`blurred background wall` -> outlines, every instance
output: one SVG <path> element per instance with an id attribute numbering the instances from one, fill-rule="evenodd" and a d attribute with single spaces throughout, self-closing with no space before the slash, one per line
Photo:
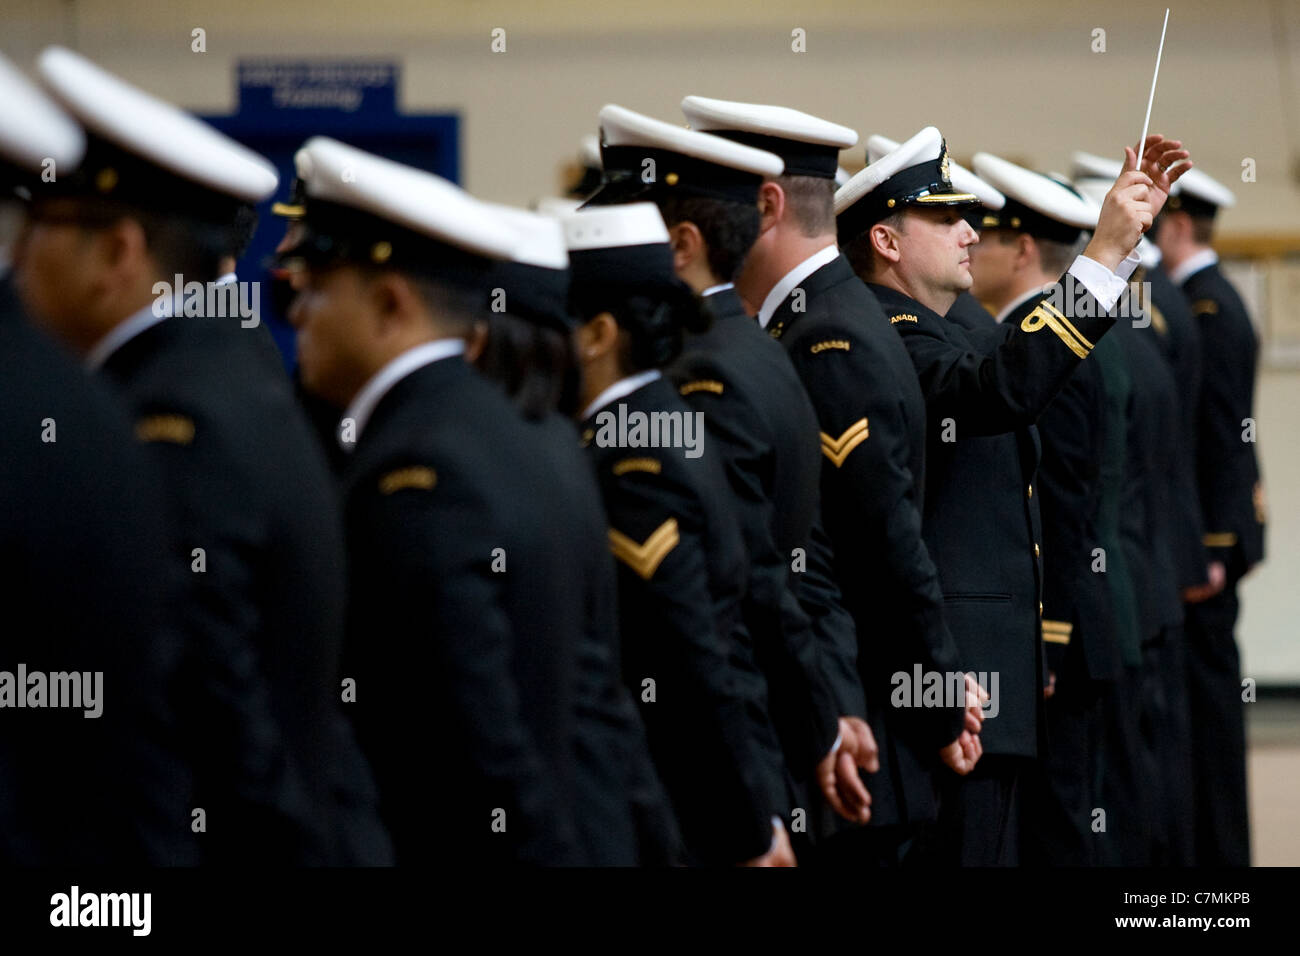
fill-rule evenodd
<path id="1" fill-rule="evenodd" d="M 604 103 L 613 102 L 679 122 L 678 102 L 687 93 L 792 105 L 869 133 L 904 138 L 928 123 L 940 127 L 957 159 L 984 148 L 1043 170 L 1065 170 L 1075 148 L 1114 155 L 1139 136 L 1165 4 L 1143 0 L 957 2 L 940 0 L 760 3 L 737 0 L 658 0 L 654 4 L 483 0 L 375 0 L 336 2 L 228 0 L 5 0 L 0 10 L 0 48 L 24 68 L 50 42 L 70 45 L 130 80 L 200 113 L 221 114 L 236 109 L 235 65 L 246 57 L 376 57 L 400 64 L 399 110 L 459 114 L 461 184 L 482 197 L 521 205 L 559 190 L 561 174 Z M 1240 204 L 1220 217 L 1224 251 L 1241 259 L 1236 273 L 1253 302 L 1270 357 L 1261 373 L 1256 401 L 1261 456 L 1270 498 L 1269 559 L 1245 584 L 1242 626 L 1246 673 L 1264 683 L 1300 682 L 1300 352 L 1300 2 L 1182 0 L 1172 11 L 1151 130 L 1183 138 L 1201 167 L 1236 191 Z M 842 155 L 849 170 L 863 165 L 861 145 Z M 206 53 L 192 52 L 192 30 L 205 30 Z M 504 29 L 505 52 L 492 52 L 495 28 Z M 1241 181 L 1246 159 L 1254 160 L 1254 182 Z M 792 51 L 795 30 L 803 31 L 806 52 Z"/>

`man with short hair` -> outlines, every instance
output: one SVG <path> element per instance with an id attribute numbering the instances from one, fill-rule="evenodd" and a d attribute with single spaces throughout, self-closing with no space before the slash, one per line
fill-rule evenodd
<path id="1" fill-rule="evenodd" d="M 1042 686 L 1040 565 L 1041 539 L 1034 490 L 1035 449 L 1020 442 L 1016 454 L 987 457 L 982 447 L 965 439 L 1008 434 L 1031 424 L 1114 320 L 1109 316 L 1138 260 L 1130 253 L 1176 175 L 1163 167 L 1187 155 L 1158 135 L 1148 140 L 1143 163 L 1160 184 L 1149 201 L 1152 179 L 1137 170 L 1137 154 L 1113 191 L 1086 254 L 1077 258 L 1060 284 L 1065 312 L 1045 295 L 1022 322 L 973 341 L 970 333 L 942 318 L 961 292 L 970 288 L 969 249 L 980 238 L 961 215 L 978 198 L 952 189 L 945 140 L 936 128 L 928 127 L 856 175 L 835 196 L 840 238 L 902 338 L 923 392 L 931 458 L 925 503 L 926 538 L 942 579 L 945 615 L 966 667 L 1000 678 L 999 714 L 981 729 L 987 756 L 971 778 L 947 785 L 939 833 L 941 853 L 953 862 L 978 865 L 1014 864 L 1019 861 L 1017 784 L 1024 765 L 1040 754 Z"/>
<path id="2" fill-rule="evenodd" d="M 784 345 L 816 411 L 823 456 L 821 478 L 823 524 L 831 540 L 837 584 L 857 627 L 859 672 L 865 689 L 869 724 L 880 749 L 880 770 L 866 778 L 872 797 L 872 822 L 866 830 L 844 833 L 827 842 L 825 858 L 831 861 L 899 865 L 924 825 L 937 814 L 932 772 L 940 760 L 958 773 L 968 773 L 979 757 L 980 706 L 964 694 L 937 707 L 891 707 L 900 675 L 911 681 L 915 672 L 956 676 L 964 672 L 946 627 L 936 572 L 921 537 L 924 470 L 924 403 L 904 347 L 890 329 L 872 295 L 856 277 L 837 247 L 833 202 L 838 153 L 858 139 L 853 130 L 792 109 L 691 97 L 682 106 L 693 128 L 777 153 L 786 163 L 782 176 L 766 178 L 759 190 L 760 231 L 737 281 L 737 291 L 757 313 L 759 324 Z"/>

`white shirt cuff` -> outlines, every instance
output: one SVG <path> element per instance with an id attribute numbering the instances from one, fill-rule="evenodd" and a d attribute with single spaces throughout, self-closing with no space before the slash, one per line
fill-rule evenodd
<path id="1" fill-rule="evenodd" d="M 843 742 L 842 732 L 837 734 L 837 736 L 833 744 L 828 753 L 828 755 L 833 755 L 837 753 Z"/>
<path id="2" fill-rule="evenodd" d="M 779 837 L 784 830 L 783 822 L 779 816 L 773 815 L 771 819 L 773 830 L 773 837 L 768 852 L 771 853 L 776 849 Z"/>
<path id="3" fill-rule="evenodd" d="M 1080 254 L 1069 268 L 1068 273 L 1081 283 L 1098 301 L 1106 312 L 1111 312 L 1127 287 L 1128 280 L 1141 262 L 1135 249 L 1119 265 L 1115 273 L 1095 260 Z"/>

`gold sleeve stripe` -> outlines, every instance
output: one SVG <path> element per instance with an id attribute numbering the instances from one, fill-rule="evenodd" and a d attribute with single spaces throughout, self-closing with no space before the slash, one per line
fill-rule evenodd
<path id="1" fill-rule="evenodd" d="M 612 471 L 616 476 L 635 471 L 640 471 L 655 474 L 661 473 L 662 463 L 654 458 L 643 457 L 623 459 L 613 465 Z"/>
<path id="2" fill-rule="evenodd" d="M 436 483 L 436 474 L 433 469 L 423 466 L 409 466 L 392 471 L 379 478 L 379 490 L 381 494 L 390 495 L 403 489 L 432 490 Z"/>
<path id="3" fill-rule="evenodd" d="M 195 432 L 194 422 L 190 417 L 174 414 L 161 414 L 143 417 L 135 424 L 135 435 L 140 442 L 165 442 L 182 445 L 188 445 L 192 442 Z"/>
<path id="4" fill-rule="evenodd" d="M 824 432 L 820 433 L 822 451 L 826 456 L 837 468 L 842 466 L 850 453 L 869 436 L 868 420 L 864 417 L 851 425 L 836 439 Z"/>
<path id="5" fill-rule="evenodd" d="M 1073 626 L 1071 622 L 1043 619 L 1042 624 L 1042 632 L 1044 642 L 1060 644 L 1068 644 L 1071 637 Z"/>
<path id="6" fill-rule="evenodd" d="M 1228 532 L 1222 532 L 1218 533 L 1208 533 L 1203 536 L 1203 545 L 1206 547 L 1231 547 L 1237 543 L 1238 538 L 1236 533 Z"/>
<path id="7" fill-rule="evenodd" d="M 699 380 L 686 383 L 681 386 L 679 390 L 680 394 L 684 396 L 701 391 L 705 391 L 717 394 L 722 394 L 724 388 L 722 383 L 715 380 Z"/>
<path id="8" fill-rule="evenodd" d="M 1056 307 L 1044 299 L 1021 323 L 1021 329 L 1026 332 L 1035 332 L 1047 326 L 1081 359 L 1085 359 L 1093 346 Z"/>
<path id="9" fill-rule="evenodd" d="M 676 547 L 680 540 L 678 525 L 675 518 L 670 518 L 651 534 L 643 544 L 638 545 L 633 539 L 613 528 L 608 531 L 611 550 L 615 558 L 622 561 L 637 574 L 645 580 L 649 580 L 667 555 Z"/>

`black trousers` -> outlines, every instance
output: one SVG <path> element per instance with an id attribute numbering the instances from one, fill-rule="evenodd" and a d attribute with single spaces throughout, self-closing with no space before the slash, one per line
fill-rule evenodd
<path id="1" fill-rule="evenodd" d="M 1151 783 L 1154 796 L 1152 822 L 1152 863 L 1159 866 L 1190 866 L 1193 862 L 1194 830 L 1194 770 L 1191 720 L 1188 707 L 1185 630 L 1181 627 L 1165 627 L 1154 642 L 1148 644 L 1143 651 L 1144 683 L 1148 707 L 1143 719 L 1143 731 L 1158 771 Z"/>
<path id="2" fill-rule="evenodd" d="M 1250 846 L 1246 770 L 1244 713 L 1238 648 L 1234 636 L 1239 607 L 1237 592 L 1238 577 L 1229 570 L 1229 582 L 1220 594 L 1202 603 L 1187 605 L 1187 688 L 1194 760 L 1194 863 L 1198 866 L 1250 866 Z"/>
<path id="3" fill-rule="evenodd" d="M 1148 866 L 1152 864 L 1153 803 L 1156 798 L 1151 785 L 1157 774 L 1156 762 L 1142 729 L 1148 691 L 1143 667 L 1125 664 L 1112 692 L 1104 698 L 1102 744 L 1097 770 L 1098 808 L 1102 810 L 1095 846 L 1097 864 L 1108 866 Z"/>
<path id="4" fill-rule="evenodd" d="M 1033 758 L 985 753 L 968 776 L 959 777 L 949 771 L 941 771 L 939 819 L 928 838 L 925 856 L 928 864 L 940 866 L 1015 866 L 1020 864 L 1020 808 L 1022 780 L 1035 769 Z"/>
<path id="5" fill-rule="evenodd" d="M 1028 768 L 1023 779 L 1024 794 L 1022 815 L 1021 864 L 1041 866 L 1086 866 L 1098 863 L 1098 843 L 1103 834 L 1093 830 L 1101 800 L 1096 790 L 1103 728 L 1102 702 L 1111 685 L 1082 678 L 1073 681 L 1059 677 L 1057 691 L 1045 703 L 1048 744 L 1045 758 Z"/>

